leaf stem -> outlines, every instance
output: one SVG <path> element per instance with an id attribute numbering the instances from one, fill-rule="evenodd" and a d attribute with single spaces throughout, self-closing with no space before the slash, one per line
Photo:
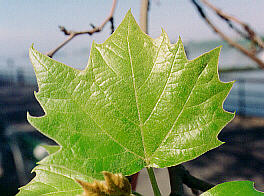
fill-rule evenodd
<path id="1" fill-rule="evenodd" d="M 131 195 L 132 196 L 144 196 L 140 194 L 140 193 L 133 191 Z"/>
<path id="2" fill-rule="evenodd" d="M 153 191 L 155 196 L 161 196 L 160 190 L 159 190 L 157 182 L 155 176 L 154 172 L 152 167 L 147 167 L 148 174 L 152 185 Z"/>

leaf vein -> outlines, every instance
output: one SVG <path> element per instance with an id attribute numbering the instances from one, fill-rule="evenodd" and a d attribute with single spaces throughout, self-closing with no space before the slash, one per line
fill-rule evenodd
<path id="1" fill-rule="evenodd" d="M 209 61 L 200 73 L 197 79 L 190 92 L 180 112 L 176 118 L 176 119 L 173 124 L 171 128 L 168 132 L 167 134 L 161 142 L 160 144 L 152 154 L 152 156 L 154 155 L 156 151 L 160 148 L 170 135 L 173 129 L 173 128 L 181 115 L 183 112 L 185 108 L 186 104 L 189 100 L 195 87 L 195 86 L 197 83 L 200 77 L 208 65 L 209 63 Z"/>
<path id="2" fill-rule="evenodd" d="M 150 78 L 153 71 L 156 65 L 157 65 L 157 61 L 161 47 L 161 46 L 165 39 L 163 34 L 163 38 L 162 41 L 159 46 L 157 52 L 154 62 L 154 64 L 151 71 L 150 72 L 147 78 L 146 79 L 138 89 L 139 91 L 148 80 Z"/>
<path id="3" fill-rule="evenodd" d="M 156 103 L 147 119 L 145 120 L 144 124 L 146 124 L 146 122 L 150 119 L 154 112 L 154 111 L 159 103 L 163 94 L 164 93 L 169 81 L 169 77 L 170 78 L 172 73 L 173 73 L 172 71 L 174 63 L 176 58 L 176 54 L 177 54 L 179 47 L 175 53 L 175 56 L 173 62 L 171 66 L 169 75 L 163 88 L 163 90 L 159 96 L 159 97 Z M 180 70 L 177 71 L 180 71 L 184 69 L 184 68 Z"/>
<path id="4" fill-rule="evenodd" d="M 198 104 L 189 106 L 186 106 L 186 108 L 191 108 L 199 106 L 209 101 L 224 91 L 226 90 L 224 89 L 222 89 L 222 90 L 213 95 L 202 102 Z"/>
<path id="5" fill-rule="evenodd" d="M 122 78 L 118 72 L 112 67 L 107 63 L 102 54 L 100 50 L 96 47 L 94 47 L 99 53 L 105 63 L 107 67 L 109 67 L 110 70 L 115 73 L 115 75 L 122 79 Z"/>
<path id="6" fill-rule="evenodd" d="M 94 83 L 105 96 L 112 105 L 115 106 L 116 111 L 117 111 L 121 114 L 122 114 L 124 118 L 125 118 L 130 122 L 137 126 L 139 125 L 137 124 L 131 120 L 122 112 L 120 110 L 116 108 L 116 104 L 113 103 L 110 99 L 111 98 L 108 98 L 107 94 L 102 90 L 104 89 L 100 89 L 102 88 L 98 85 L 100 84 L 97 84 L 96 80 Z"/>
<path id="7" fill-rule="evenodd" d="M 139 107 L 138 100 L 137 92 L 136 88 L 134 72 L 132 60 L 130 48 L 129 39 L 130 23 L 130 19 L 129 19 L 127 31 L 128 32 L 127 34 L 127 38 L 128 50 L 130 62 L 132 77 L 134 92 L 136 104 L 137 109 L 138 113 L 138 117 L 140 125 L 140 129 L 142 141 L 144 152 L 144 156 L 145 154 L 146 161 L 148 161 L 146 151 L 144 140 L 143 127 L 142 129 L 143 124 L 141 119 Z"/>

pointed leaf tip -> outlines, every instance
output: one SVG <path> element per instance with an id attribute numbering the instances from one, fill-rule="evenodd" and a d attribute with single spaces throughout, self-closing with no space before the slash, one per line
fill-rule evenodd
<path id="1" fill-rule="evenodd" d="M 132 13 L 131 8 L 127 11 L 126 15 L 128 15 L 134 17 Z"/>
<path id="2" fill-rule="evenodd" d="M 178 41 L 182 42 L 181 36 L 179 34 L 178 39 Z"/>
<path id="3" fill-rule="evenodd" d="M 35 51 L 34 47 L 34 43 L 32 43 L 31 47 L 29 49 L 29 56 L 31 60 L 31 56 L 34 49 Z"/>

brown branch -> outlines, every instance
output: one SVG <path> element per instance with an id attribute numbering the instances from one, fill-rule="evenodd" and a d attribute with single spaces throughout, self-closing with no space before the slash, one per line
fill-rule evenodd
<path id="1" fill-rule="evenodd" d="M 66 40 L 65 40 L 58 46 L 54 49 L 48 52 L 46 55 L 52 58 L 55 53 L 64 46 L 75 37 L 79 35 L 86 34 L 91 35 L 95 33 L 100 32 L 108 22 L 111 22 L 111 27 L 112 33 L 114 29 L 113 22 L 113 16 L 116 6 L 117 0 L 113 0 L 112 7 L 109 16 L 103 21 L 101 25 L 97 27 L 92 25 L 91 24 L 92 28 L 91 30 L 83 31 L 70 31 L 65 28 L 66 27 L 60 26 L 59 25 L 60 30 L 66 35 L 68 36 Z"/>
<path id="2" fill-rule="evenodd" d="M 243 28 L 247 33 L 249 39 L 253 42 L 260 47 L 264 49 L 264 42 L 262 40 L 249 25 L 245 23 L 237 18 L 233 16 L 229 15 L 213 5 L 206 0 L 201 0 L 204 4 L 216 12 L 216 14 L 220 16 L 222 18 L 226 20 L 235 22 L 243 27 Z"/>
<path id="3" fill-rule="evenodd" d="M 198 190 L 205 192 L 206 191 L 214 187 L 215 185 L 212 184 L 204 181 L 195 177 L 190 174 L 188 170 L 186 170 L 184 166 L 180 164 L 180 165 L 175 166 L 171 167 L 168 168 L 170 178 L 171 190 L 170 196 L 182 196 L 184 195 L 183 188 L 183 184 L 187 185 L 188 187 L 192 189 L 192 192 L 196 195 L 198 194 Z"/>
<path id="4" fill-rule="evenodd" d="M 241 51 L 244 54 L 250 58 L 258 64 L 261 69 L 264 69 L 264 62 L 260 59 L 253 53 L 234 41 L 228 37 L 213 24 L 212 23 L 208 18 L 205 18 L 205 20 L 207 23 L 214 31 L 216 33 L 229 44 L 234 47 Z"/>
<path id="5" fill-rule="evenodd" d="M 192 2 L 196 7 L 198 11 L 201 16 L 206 22 L 213 30 L 216 33 L 224 40 L 230 45 L 233 47 L 234 47 L 254 61 L 258 64 L 259 68 L 264 69 L 264 62 L 260 59 L 252 52 L 248 50 L 239 44 L 235 42 L 227 36 L 218 28 L 214 25 L 206 15 L 201 7 L 196 1 L 197 0 L 191 0 Z"/>
<path id="6" fill-rule="evenodd" d="M 140 26 L 143 31 L 147 34 L 148 34 L 148 19 L 149 3 L 150 3 L 149 0 L 141 0 L 140 16 Z"/>
<path id="7" fill-rule="evenodd" d="M 183 182 L 183 177 L 185 174 L 185 170 L 182 165 L 179 165 L 171 167 L 168 168 L 170 183 L 171 187 L 171 191 L 170 196 L 182 196 L 184 195 Z"/>

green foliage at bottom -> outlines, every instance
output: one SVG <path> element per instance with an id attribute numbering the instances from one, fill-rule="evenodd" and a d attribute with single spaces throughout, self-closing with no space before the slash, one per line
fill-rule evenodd
<path id="1" fill-rule="evenodd" d="M 263 192 L 259 192 L 254 189 L 254 187 L 253 182 L 249 181 L 231 181 L 233 182 L 228 182 L 220 184 L 200 195 L 203 196 L 263 196 L 264 194 Z"/>

